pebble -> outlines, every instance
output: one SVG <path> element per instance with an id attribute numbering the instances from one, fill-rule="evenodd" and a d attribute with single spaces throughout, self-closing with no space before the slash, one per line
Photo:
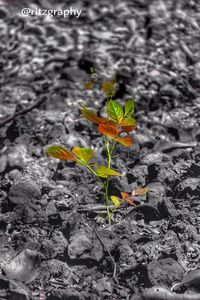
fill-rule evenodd
<path id="1" fill-rule="evenodd" d="M 46 214 L 47 217 L 53 216 L 57 214 L 57 209 L 55 205 L 53 200 L 49 202 L 46 208 L 46 212 L 45 210 Z"/>
<path id="2" fill-rule="evenodd" d="M 147 266 L 149 278 L 152 284 L 166 287 L 171 287 L 174 282 L 181 281 L 184 273 L 184 269 L 173 259 L 171 258 L 167 258 L 165 259 L 161 259 L 154 262 L 152 262 Z"/>
<path id="3" fill-rule="evenodd" d="M 33 203 L 40 199 L 41 195 L 41 191 L 40 190 L 36 184 L 32 182 L 21 182 L 12 186 L 9 191 L 8 196 L 9 199 L 11 203 L 19 205 L 25 205 L 31 202 L 33 202 Z"/>
<path id="4" fill-rule="evenodd" d="M 18 280 L 22 282 L 28 283 L 32 281 L 37 277 L 38 273 L 36 266 L 39 262 L 39 258 L 38 253 L 34 250 L 26 249 L 21 252 L 14 258 L 11 261 L 11 262 L 4 266 L 3 269 L 6 274 L 10 279 L 14 279 Z"/>

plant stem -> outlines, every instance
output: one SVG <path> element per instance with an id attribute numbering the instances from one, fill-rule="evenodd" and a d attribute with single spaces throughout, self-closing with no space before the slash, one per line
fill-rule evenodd
<path id="1" fill-rule="evenodd" d="M 105 187 L 106 199 L 106 207 L 107 213 L 108 223 L 111 224 L 111 216 L 109 206 L 109 197 L 108 192 L 109 182 L 109 178 L 107 178 Z"/>
<path id="2" fill-rule="evenodd" d="M 108 178 L 107 177 L 105 187 L 106 201 L 106 205 L 107 213 L 108 223 L 111 224 L 111 215 L 109 207 L 109 195 L 108 191 L 109 185 L 109 175 Z M 112 155 L 116 142 L 115 140 L 110 148 L 110 144 L 108 140 L 106 140 L 105 143 L 107 152 L 108 162 L 108 167 L 110 170 L 111 164 Z"/>
<path id="3" fill-rule="evenodd" d="M 108 221 L 109 224 L 111 224 L 111 218 L 109 206 L 109 199 L 108 190 L 109 184 L 108 177 L 106 183 L 104 183 L 94 170 L 88 165 L 86 165 L 87 169 L 97 177 L 101 184 L 105 187 L 106 199 L 106 206 Z M 111 161 L 109 157 L 109 163 L 110 165 L 110 161 Z M 110 156 L 111 155 L 107 156 L 110 157 Z"/>
<path id="4" fill-rule="evenodd" d="M 86 165 L 87 169 L 93 174 L 97 177 L 101 184 L 105 187 L 106 185 L 97 174 L 89 165 Z"/>

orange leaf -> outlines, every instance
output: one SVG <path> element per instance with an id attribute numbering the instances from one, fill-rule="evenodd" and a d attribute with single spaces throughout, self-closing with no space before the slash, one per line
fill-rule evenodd
<path id="1" fill-rule="evenodd" d="M 65 147 L 53 145 L 48 148 L 46 152 L 47 152 L 48 156 L 62 160 L 73 160 L 75 159 L 72 153 L 71 153 L 64 148 Z"/>
<path id="2" fill-rule="evenodd" d="M 136 205 L 129 197 L 131 196 L 129 194 L 124 192 L 120 192 L 121 195 L 124 201 L 134 206 L 136 206 Z"/>
<path id="3" fill-rule="evenodd" d="M 130 197 L 130 195 L 129 194 L 124 192 L 120 192 L 121 195 L 123 199 L 127 199 L 125 198 Z"/>
<path id="4" fill-rule="evenodd" d="M 137 206 L 136 205 L 133 201 L 128 198 L 127 198 L 123 200 L 125 200 L 125 202 L 126 202 L 133 206 Z"/>
<path id="5" fill-rule="evenodd" d="M 136 126 L 136 121 L 135 119 L 130 117 L 131 118 L 127 118 L 120 123 L 121 127 L 124 132 L 130 132 L 134 130 Z"/>
<path id="6" fill-rule="evenodd" d="M 117 137 L 120 130 L 119 129 L 113 122 L 108 121 L 107 123 L 100 123 L 98 127 L 98 131 L 104 135 L 110 138 L 116 139 L 115 138 Z"/>
<path id="7" fill-rule="evenodd" d="M 121 126 L 122 130 L 127 133 L 132 132 L 135 128 L 135 126 L 131 126 L 125 125 L 126 126 Z"/>
<path id="8" fill-rule="evenodd" d="M 127 137 L 122 137 L 116 138 L 116 142 L 117 141 L 123 145 L 127 147 L 131 146 L 133 143 L 133 141 L 131 137 L 129 136 L 125 136 Z"/>
<path id="9" fill-rule="evenodd" d="M 102 122 L 103 123 L 104 123 L 108 120 L 102 117 L 99 117 L 92 111 L 88 109 L 82 105 L 81 104 L 81 108 L 80 109 L 83 115 L 90 121 L 96 124 L 98 124 Z"/>

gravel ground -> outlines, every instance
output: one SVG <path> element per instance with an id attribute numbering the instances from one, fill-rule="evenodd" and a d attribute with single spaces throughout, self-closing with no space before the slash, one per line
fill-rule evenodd
<path id="1" fill-rule="evenodd" d="M 200 300 L 200 136 L 200 51 L 200 4 L 198 0 L 157 0 L 71 1 L 38 0 L 34 1 L 0 0 L 0 221 L 0 299 L 23 300 Z M 60 162 L 45 155 L 46 146 L 59 143 L 67 148 L 78 147 L 91 147 L 96 150 L 97 160 L 104 163 L 106 158 L 101 139 L 94 126 L 80 117 L 79 102 L 103 115 L 105 102 L 102 91 L 83 89 L 92 66 L 100 78 L 109 79 L 116 73 L 116 90 L 115 99 L 122 105 L 127 98 L 134 97 L 137 123 L 133 146 L 127 148 L 117 145 L 112 168 L 122 171 L 125 176 L 110 180 L 110 193 L 117 195 L 122 191 L 130 192 L 137 187 L 148 187 L 148 193 L 137 198 L 142 203 L 134 208 L 127 204 L 114 214 L 111 227 L 106 221 L 103 189 L 89 173 L 72 162 Z M 66 10 L 66 18 L 60 15 L 46 16 L 48 9 L 55 10 Z M 28 16 L 22 16 L 22 8 L 28 8 L 35 12 Z"/>

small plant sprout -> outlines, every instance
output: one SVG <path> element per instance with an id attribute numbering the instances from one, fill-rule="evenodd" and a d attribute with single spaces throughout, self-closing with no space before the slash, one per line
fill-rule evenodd
<path id="1" fill-rule="evenodd" d="M 134 130 L 136 126 L 136 121 L 133 117 L 134 111 L 134 99 L 128 99 L 123 107 L 111 98 L 115 95 L 115 79 L 101 83 L 97 80 L 93 80 L 97 77 L 95 72 L 92 68 L 89 80 L 85 85 L 86 88 L 92 89 L 94 85 L 98 84 L 102 89 L 107 100 L 105 110 L 106 108 L 107 117 L 99 117 L 91 110 L 80 104 L 80 110 L 83 116 L 89 121 L 95 124 L 99 133 L 103 135 L 104 139 L 107 156 L 107 165 L 98 165 L 90 160 L 94 157 L 94 152 L 92 149 L 76 147 L 69 151 L 62 146 L 57 145 L 53 145 L 47 148 L 47 155 L 61 160 L 72 161 L 84 167 L 96 177 L 105 189 L 105 198 L 108 223 L 111 224 L 111 217 L 114 211 L 111 212 L 109 205 L 110 200 L 113 202 L 115 211 L 124 201 L 131 205 L 135 205 L 131 199 L 131 195 L 121 192 L 122 199 L 117 198 L 119 197 L 109 195 L 109 180 L 111 176 L 123 176 L 120 172 L 111 168 L 112 157 L 117 142 L 126 147 L 132 146 L 133 142 L 130 132 Z M 135 191 L 135 195 L 132 191 L 132 196 L 139 194 L 145 193 L 147 189 L 140 189 Z"/>

